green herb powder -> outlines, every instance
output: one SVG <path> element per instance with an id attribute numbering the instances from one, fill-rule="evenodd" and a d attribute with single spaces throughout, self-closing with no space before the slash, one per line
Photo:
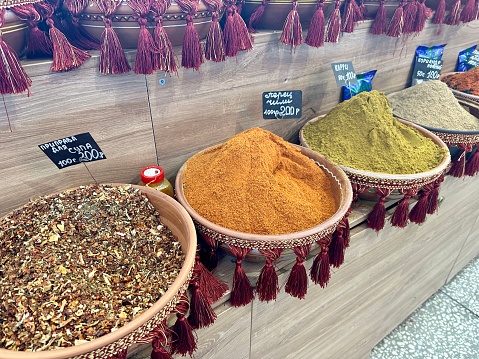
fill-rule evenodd
<path id="1" fill-rule="evenodd" d="M 447 149 L 441 148 L 416 130 L 408 126 L 404 125 L 394 118 L 387 97 L 382 93 L 374 90 L 370 92 L 363 92 L 352 98 L 339 104 L 324 117 L 304 127 L 303 134 L 306 143 L 313 149 L 338 164 L 355 169 L 373 172 L 396 174 L 412 174 L 428 171 L 438 166 L 444 157 Z"/>

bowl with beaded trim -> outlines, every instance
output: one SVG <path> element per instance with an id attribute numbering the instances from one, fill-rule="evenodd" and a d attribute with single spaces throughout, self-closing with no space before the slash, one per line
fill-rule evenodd
<path id="1" fill-rule="evenodd" d="M 73 213 L 78 210 L 90 219 L 83 220 L 81 215 L 61 218 L 52 222 L 49 216 L 47 220 L 48 226 L 38 230 L 36 235 L 27 241 L 33 241 L 34 251 L 42 251 L 44 246 L 73 247 L 68 236 L 69 232 L 90 230 L 91 238 L 100 238 L 94 236 L 94 223 L 101 223 L 95 217 L 104 219 L 103 224 L 113 222 L 113 229 L 107 231 L 107 226 L 95 230 L 103 236 L 112 236 L 102 244 L 85 246 L 85 251 L 64 251 L 65 255 L 70 254 L 71 260 L 58 265 L 52 253 L 52 268 L 61 268 L 56 273 L 59 279 L 63 276 L 84 275 L 86 284 L 97 277 L 113 291 L 119 288 L 126 293 L 132 282 L 127 278 L 139 276 L 141 280 L 153 277 L 155 261 L 161 259 L 155 251 L 150 253 L 157 259 L 147 265 L 150 269 L 149 273 L 138 271 L 135 276 L 130 275 L 119 278 L 99 272 L 103 261 L 135 270 L 129 263 L 141 249 L 146 251 L 162 238 L 177 249 L 179 264 L 176 276 L 164 290 L 151 293 L 151 305 L 133 314 L 133 318 L 114 330 L 93 334 L 93 339 L 86 340 L 87 333 L 83 333 L 84 338 L 76 337 L 71 340 L 76 344 L 57 348 L 55 338 L 67 337 L 68 331 L 73 332 L 75 327 L 69 327 L 70 323 L 81 317 L 80 325 L 96 326 L 99 322 L 88 322 L 89 308 L 93 308 L 96 293 L 85 299 L 93 305 L 80 309 L 81 300 L 73 301 L 52 298 L 36 302 L 50 306 L 46 312 L 41 312 L 44 323 L 30 321 L 31 318 L 41 318 L 29 310 L 35 306 L 32 300 L 29 306 L 22 307 L 18 296 L 17 308 L 23 308 L 23 314 L 18 312 L 18 323 L 13 327 L 17 332 L 28 331 L 29 340 L 25 344 L 33 344 L 29 335 L 46 344 L 55 342 L 55 347 L 46 345 L 41 351 L 8 350 L 2 343 L 0 358 L 11 359 L 126 358 L 128 350 L 142 344 L 164 340 L 167 329 L 164 323 L 175 311 L 176 305 L 184 298 L 192 273 L 196 251 L 196 232 L 190 216 L 180 204 L 168 196 L 153 189 L 135 185 L 109 184 L 84 186 L 38 198 L 2 218 L 3 224 L 13 222 L 23 212 L 35 207 L 39 216 L 47 208 L 50 216 L 61 207 L 63 213 Z M 46 287 L 44 295 L 48 296 L 56 285 L 62 283 L 68 288 L 63 295 L 74 292 L 79 285 L 72 281 L 60 280 Z M 131 311 L 139 297 L 122 295 L 122 311 Z M 140 215 L 138 211 L 146 213 L 144 222 L 158 227 L 143 227 L 134 220 Z M 44 287 L 45 275 L 31 279 L 38 282 L 38 287 Z M 117 313 L 107 313 L 105 308 L 104 318 L 124 318 Z M 2 228 L 4 246 L 2 251 L 8 251 L 5 228 Z M 5 267 L 7 253 L 2 254 L 2 272 L 6 273 Z M 35 276 L 33 264 L 24 276 Z M 53 318 L 61 318 L 63 322 L 55 324 Z M 104 257 L 94 261 L 94 254 Z M 109 252 L 102 252 L 104 246 L 109 248 Z M 20 223 L 15 230 L 20 234 Z M 7 310 L 2 310 L 4 317 L 11 307 Z M 75 202 L 79 209 L 72 209 Z M 128 249 L 125 255 L 121 247 Z M 9 304 L 6 298 L 3 305 Z M 5 334 L 1 340 L 5 343 Z"/>

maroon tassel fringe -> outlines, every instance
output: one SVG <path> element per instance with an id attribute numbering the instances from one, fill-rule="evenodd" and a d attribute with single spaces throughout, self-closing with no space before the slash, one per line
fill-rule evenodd
<path id="1" fill-rule="evenodd" d="M 225 52 L 228 57 L 237 56 L 237 53 L 242 50 L 250 51 L 253 46 L 253 40 L 244 21 L 238 13 L 234 0 L 229 0 L 224 2 L 227 7 L 226 12 L 226 19 L 224 29 Z"/>
<path id="2" fill-rule="evenodd" d="M 436 212 L 438 208 L 439 201 L 439 191 L 441 184 L 444 180 L 444 174 L 440 174 L 442 175 L 434 181 L 434 186 L 430 192 L 428 198 L 428 203 L 427 214 L 432 214 Z"/>
<path id="3" fill-rule="evenodd" d="M 232 253 L 236 258 L 236 264 L 232 286 L 230 302 L 233 307 L 243 306 L 249 303 L 253 300 L 254 296 L 254 289 L 251 285 L 242 266 L 242 262 L 251 249 L 247 249 L 230 245 L 229 247 Z"/>
<path id="4" fill-rule="evenodd" d="M 474 153 L 467 161 L 465 169 L 465 175 L 469 176 L 473 176 L 477 174 L 479 171 L 479 143 L 476 143 L 475 151 Z M 472 152 L 472 147 L 471 150 Z"/>
<path id="5" fill-rule="evenodd" d="M 445 24 L 450 25 L 459 25 L 460 21 L 461 0 L 456 0 L 451 9 L 449 13 L 446 17 L 444 21 Z"/>
<path id="6" fill-rule="evenodd" d="M 330 279 L 330 265 L 328 251 L 328 246 L 324 246 L 319 243 L 321 250 L 318 254 L 314 260 L 312 265 L 310 269 L 310 276 L 314 284 L 319 284 L 323 289 L 327 285 Z"/>
<path id="7" fill-rule="evenodd" d="M 448 174 L 454 177 L 458 178 L 464 176 L 465 172 L 466 160 L 466 154 L 468 149 L 472 150 L 472 146 L 470 145 L 458 145 L 457 147 L 459 148 L 460 152 L 459 156 L 453 161 L 449 171 Z"/>
<path id="8" fill-rule="evenodd" d="M 414 25 L 414 32 L 416 33 L 420 33 L 424 28 L 428 17 L 427 16 L 427 8 L 425 4 L 425 0 L 420 0 L 420 2 L 418 2 L 417 7 L 416 17 Z"/>
<path id="9" fill-rule="evenodd" d="M 206 37 L 205 50 L 205 58 L 210 61 L 219 62 L 225 61 L 226 57 L 225 51 L 225 47 L 223 33 L 221 27 L 219 23 L 219 17 L 218 12 L 221 7 L 221 2 L 216 0 L 204 0 L 204 1 L 208 8 L 208 10 L 212 12 L 212 21 L 208 33 Z"/>
<path id="10" fill-rule="evenodd" d="M 90 36 L 86 30 L 80 25 L 79 18 L 80 14 L 84 11 L 88 4 L 88 1 L 84 0 L 64 0 L 64 3 L 72 15 L 69 28 L 71 36 L 71 43 L 75 46 L 83 50 L 100 50 L 100 44 L 97 40 Z"/>
<path id="11" fill-rule="evenodd" d="M 226 283 L 222 282 L 215 277 L 203 264 L 199 259 L 199 255 L 197 255 L 197 261 L 195 265 L 195 270 L 198 277 L 198 281 L 199 287 L 207 299 L 210 304 L 214 303 L 220 299 L 228 289 L 228 285 Z"/>
<path id="12" fill-rule="evenodd" d="M 380 196 L 379 200 L 375 205 L 372 211 L 368 216 L 367 223 L 368 227 L 373 229 L 377 232 L 384 228 L 385 220 L 386 209 L 384 204 L 385 204 L 387 198 L 385 198 L 391 194 L 391 189 L 375 188 L 376 193 Z"/>
<path id="13" fill-rule="evenodd" d="M 412 189 L 408 189 L 401 192 L 404 196 L 399 202 L 391 218 L 391 225 L 395 227 L 404 228 L 408 224 L 409 208 L 409 202 L 411 197 L 416 195 L 418 190 L 416 187 Z"/>
<path id="14" fill-rule="evenodd" d="M 292 296 L 300 299 L 304 299 L 307 292 L 308 283 L 308 279 L 304 262 L 310 250 L 311 244 L 293 248 L 293 250 L 296 255 L 296 262 L 291 270 L 290 274 L 286 283 L 285 292 Z"/>
<path id="15" fill-rule="evenodd" d="M 292 49 L 299 45 L 303 42 L 302 31 L 302 27 L 300 21 L 299 15 L 297 9 L 297 1 L 293 1 L 292 5 L 292 9 L 289 13 L 285 21 L 283 28 L 282 34 L 280 40 L 283 43 L 290 46 Z"/>
<path id="16" fill-rule="evenodd" d="M 152 351 L 150 357 L 152 359 L 172 359 L 172 357 L 168 351 L 163 347 L 159 339 L 155 339 L 152 343 Z"/>
<path id="17" fill-rule="evenodd" d="M 415 31 L 414 30 L 418 8 L 418 4 L 417 0 L 412 0 L 407 3 L 404 8 L 404 22 L 402 34 L 411 34 Z"/>
<path id="18" fill-rule="evenodd" d="M 177 73 L 177 67 L 174 55 L 173 47 L 170 41 L 167 33 L 163 26 L 162 21 L 163 21 L 162 17 L 170 6 L 171 4 L 171 0 L 156 0 L 152 2 L 151 11 L 154 12 L 156 25 L 153 36 L 155 47 L 159 51 L 153 55 L 156 57 L 155 62 L 159 70 L 161 70 L 168 74 Z"/>
<path id="19" fill-rule="evenodd" d="M 190 302 L 190 312 L 188 317 L 188 321 L 193 329 L 203 328 L 213 324 L 217 317 L 209 302 L 208 298 L 205 294 L 200 288 L 200 285 L 197 278 L 192 282 L 192 290 Z"/>
<path id="20" fill-rule="evenodd" d="M 377 35 L 385 34 L 387 30 L 387 24 L 386 9 L 384 4 L 384 0 L 380 0 L 380 5 L 377 11 L 373 24 L 371 28 L 370 33 Z"/>
<path id="21" fill-rule="evenodd" d="M 343 16 L 341 21 L 342 25 L 342 31 L 348 33 L 353 33 L 355 25 L 361 19 L 361 15 L 360 10 L 355 0 L 348 0 L 347 4 L 344 9 Z"/>
<path id="22" fill-rule="evenodd" d="M 307 45 L 312 46 L 317 48 L 323 46 L 324 44 L 325 28 L 326 24 L 325 19 L 323 8 L 324 4 L 324 0 L 320 0 L 317 4 L 317 9 L 313 15 L 307 35 L 305 42 Z"/>
<path id="23" fill-rule="evenodd" d="M 432 22 L 434 24 L 438 24 L 440 25 L 444 22 L 444 18 L 446 6 L 446 1 L 444 0 L 440 0 L 436 9 L 435 12 Z"/>
<path id="24" fill-rule="evenodd" d="M 187 14 L 186 19 L 187 25 L 183 40 L 182 55 L 182 66 L 186 68 L 191 68 L 198 71 L 203 62 L 203 58 L 201 46 L 198 33 L 193 23 L 193 17 L 197 10 L 199 0 L 178 0 L 177 2 L 181 9 Z"/>
<path id="25" fill-rule="evenodd" d="M 403 32 L 404 22 L 404 7 L 405 1 L 401 0 L 401 3 L 399 4 L 397 9 L 396 9 L 390 22 L 387 30 L 386 35 L 392 37 L 399 37 L 401 36 Z"/>
<path id="26" fill-rule="evenodd" d="M 257 8 L 255 10 L 251 15 L 249 19 L 248 26 L 248 30 L 252 33 L 256 33 L 255 26 L 258 24 L 262 17 L 264 13 L 265 9 L 269 2 L 268 0 L 262 0 L 262 1 L 261 5 Z"/>
<path id="27" fill-rule="evenodd" d="M 122 74 L 130 71 L 131 69 L 121 45 L 121 44 L 114 30 L 111 26 L 111 19 L 105 16 L 103 20 L 104 21 L 105 27 L 100 40 L 101 44 L 99 66 L 100 73 L 105 74 Z"/>
<path id="28" fill-rule="evenodd" d="M 172 329 L 173 331 L 173 339 L 171 343 L 171 353 L 184 355 L 188 354 L 191 356 L 196 349 L 196 339 L 193 333 L 192 327 L 189 322 L 185 317 L 186 313 L 189 308 L 188 298 L 184 295 L 183 295 L 176 307 L 177 311 L 177 319 Z"/>
<path id="29" fill-rule="evenodd" d="M 341 25 L 340 4 L 340 0 L 336 0 L 335 3 L 335 8 L 329 18 L 327 26 L 327 31 L 326 42 L 332 42 L 336 43 L 339 42 L 339 38 L 341 29 Z"/>
<path id="30" fill-rule="evenodd" d="M 30 96 L 30 92 L 29 88 L 32 84 L 31 80 L 21 65 L 18 56 L 10 46 L 4 42 L 2 33 L 0 29 L 0 93 L 2 94 L 15 94 L 27 91 Z M 0 28 L 4 26 L 4 16 L 7 9 L 0 9 Z"/>
<path id="31" fill-rule="evenodd" d="M 427 213 L 429 201 L 428 197 L 430 193 L 434 186 L 434 183 L 429 183 L 431 184 L 424 185 L 420 194 L 418 200 L 410 212 L 409 217 L 410 221 L 419 224 L 423 223 L 425 221 Z"/>
<path id="32" fill-rule="evenodd" d="M 344 234 L 344 229 L 340 222 L 336 229 L 333 233 L 332 238 L 328 252 L 330 265 L 337 268 L 341 266 L 344 262 L 344 254 L 346 246 L 345 247 L 343 232 Z"/>
<path id="33" fill-rule="evenodd" d="M 203 238 L 206 243 L 209 247 L 209 251 L 204 255 L 202 255 L 202 262 L 206 267 L 209 271 L 215 271 L 213 270 L 217 267 L 218 261 L 218 257 L 216 251 L 218 247 L 218 242 L 206 234 L 204 233 L 200 233 L 201 238 Z"/>
<path id="34" fill-rule="evenodd" d="M 464 7 L 463 8 L 460 15 L 460 19 L 463 23 L 467 23 L 472 21 L 476 19 L 475 6 L 475 0 L 468 0 Z"/>
<path id="35" fill-rule="evenodd" d="M 262 269 L 258 278 L 256 286 L 256 291 L 258 295 L 259 300 L 269 302 L 267 301 L 275 300 L 279 291 L 278 278 L 274 265 L 275 261 L 279 258 L 283 250 L 284 249 L 278 248 L 271 250 L 260 250 L 261 254 L 265 256 L 266 263 Z"/>
<path id="36" fill-rule="evenodd" d="M 126 359 L 127 357 L 127 349 L 125 349 L 115 355 L 109 357 L 109 359 Z"/>

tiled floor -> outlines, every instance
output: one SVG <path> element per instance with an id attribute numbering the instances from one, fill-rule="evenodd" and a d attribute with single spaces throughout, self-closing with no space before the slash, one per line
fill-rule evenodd
<path id="1" fill-rule="evenodd" d="M 447 284 L 443 287 L 377 345 L 371 353 L 370 359 L 475 359 L 479 359 L 479 256 L 470 263 Z"/>

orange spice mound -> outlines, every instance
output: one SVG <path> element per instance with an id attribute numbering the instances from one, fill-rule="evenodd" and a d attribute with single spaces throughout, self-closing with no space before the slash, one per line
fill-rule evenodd
<path id="1" fill-rule="evenodd" d="M 291 233 L 311 228 L 325 221 L 335 213 L 339 204 L 335 201 L 330 180 L 319 166 L 301 152 L 298 148 L 272 133 L 259 128 L 253 128 L 236 135 L 224 143 L 197 154 L 187 161 L 184 173 L 183 187 L 185 196 L 192 208 L 205 218 L 218 225 L 241 232 L 257 234 L 280 234 Z"/>
<path id="2" fill-rule="evenodd" d="M 479 66 L 466 72 L 458 73 L 447 76 L 441 80 L 444 82 L 452 89 L 466 93 L 472 95 L 479 96 Z"/>

